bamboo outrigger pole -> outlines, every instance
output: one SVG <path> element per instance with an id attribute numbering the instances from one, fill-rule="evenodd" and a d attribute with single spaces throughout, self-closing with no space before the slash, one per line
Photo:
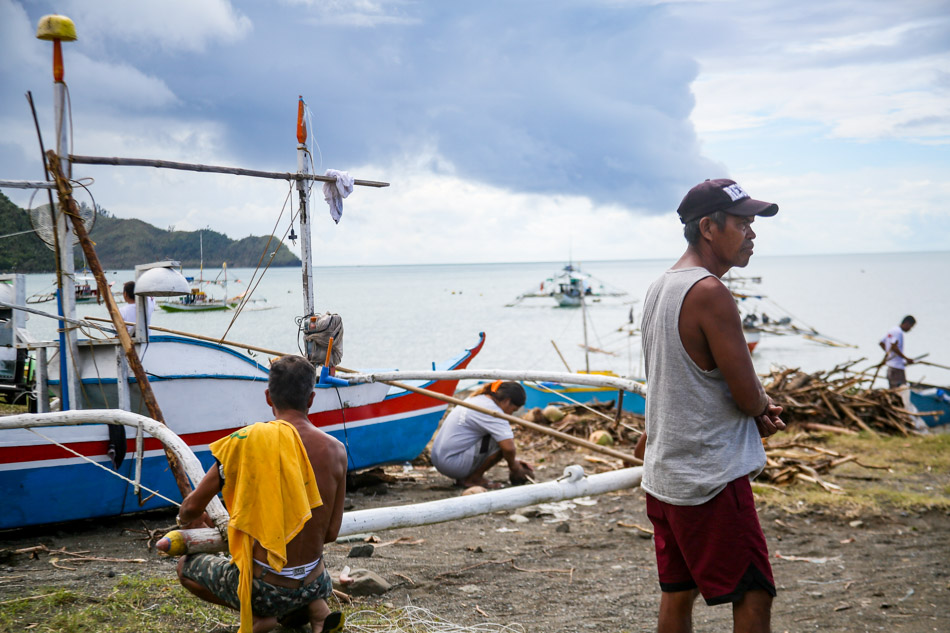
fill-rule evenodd
<path id="1" fill-rule="evenodd" d="M 231 167 L 186 163 L 163 160 L 132 158 L 69 155 L 70 162 L 78 164 L 126 166 L 140 166 L 210 173 L 219 173 L 271 179 L 294 181 L 316 181 L 334 183 L 335 179 L 330 177 L 297 172 L 273 172 Z M 354 185 L 382 188 L 390 185 L 385 182 L 355 179 Z"/>
<path id="2" fill-rule="evenodd" d="M 93 245 L 78 211 L 78 205 L 72 197 L 72 187 L 66 173 L 68 162 L 64 168 L 59 155 L 66 155 L 66 143 L 58 143 L 59 151 L 49 150 L 46 154 L 47 167 L 56 187 L 61 211 L 69 221 L 81 245 L 89 266 L 95 276 L 100 296 L 104 299 L 115 327 L 117 336 L 128 360 L 129 366 L 136 378 L 144 401 L 152 418 L 164 425 L 164 418 L 152 391 L 149 382 L 113 297 Z M 37 34 L 37 38 L 53 41 L 54 47 L 53 68 L 57 102 L 64 97 L 64 67 L 60 42 L 76 40 L 75 28 L 71 20 L 63 16 L 49 15 L 40 19 Z M 180 492 L 184 498 L 192 489 L 188 477 L 174 453 L 166 448 L 165 453 Z M 65 117 L 59 102 L 57 121 L 57 137 L 62 140 L 65 136 Z M 68 363 L 76 358 L 75 353 L 68 353 L 61 359 L 61 363 Z M 77 374 L 75 382 L 80 383 Z"/>

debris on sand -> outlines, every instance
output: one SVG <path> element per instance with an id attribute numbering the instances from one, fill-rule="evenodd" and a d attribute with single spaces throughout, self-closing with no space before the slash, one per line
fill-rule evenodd
<path id="1" fill-rule="evenodd" d="M 768 464 L 756 483 L 767 486 L 781 486 L 802 483 L 818 486 L 831 493 L 843 493 L 841 487 L 824 480 L 825 475 L 842 464 L 851 463 L 867 468 L 888 469 L 886 465 L 868 463 L 857 456 L 838 453 L 822 447 L 814 434 L 827 433 L 855 434 L 862 431 L 872 434 L 917 434 L 914 414 L 904 408 L 900 395 L 891 389 L 871 389 L 874 377 L 867 372 L 856 372 L 851 369 L 859 360 L 825 371 L 809 374 L 793 368 L 779 368 L 763 378 L 763 384 L 775 403 L 783 407 L 782 419 L 789 425 L 788 431 L 771 437 L 764 441 Z M 596 442 L 610 440 L 618 450 L 632 451 L 645 426 L 643 416 L 624 411 L 617 412 L 614 401 L 561 406 L 559 416 L 553 413 L 554 405 L 525 412 L 523 418 L 564 433 Z M 516 432 L 518 445 L 531 461 L 539 462 L 553 452 L 573 447 L 553 437 L 538 435 L 520 427 Z M 586 455 L 584 459 L 603 471 L 623 467 L 621 460 Z"/>

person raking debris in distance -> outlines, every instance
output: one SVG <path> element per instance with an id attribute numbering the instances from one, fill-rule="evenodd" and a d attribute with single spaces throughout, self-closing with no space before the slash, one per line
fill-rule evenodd
<path id="1" fill-rule="evenodd" d="M 501 487 L 500 483 L 488 481 L 484 474 L 503 458 L 507 461 L 511 484 L 525 484 L 534 472 L 530 464 L 517 458 L 514 437 L 510 424 L 505 420 L 461 406 L 456 406 L 444 420 L 431 449 L 432 463 L 440 473 L 455 480 L 457 485 L 465 487 L 480 486 L 491 489 Z M 516 382 L 504 382 L 499 380 L 482 386 L 469 400 L 472 404 L 510 415 L 523 406 L 527 398 L 523 386 Z"/>
<path id="2" fill-rule="evenodd" d="M 325 599 L 332 594 L 332 583 L 323 558 L 324 544 L 336 540 L 342 520 L 347 462 L 345 447 L 338 441 L 315 427 L 306 416 L 314 400 L 315 368 L 301 356 L 284 356 L 273 362 L 264 396 L 276 419 L 251 425 L 209 445 L 216 462 L 194 490 L 183 500 L 177 522 L 184 527 L 213 527 L 204 509 L 213 497 L 220 491 L 230 515 L 228 541 L 231 559 L 205 553 L 181 557 L 177 569 L 181 585 L 204 600 L 240 610 L 240 633 L 260 633 L 275 628 L 279 622 L 285 626 L 299 626 L 309 621 L 314 633 L 340 631 L 343 627 L 342 613 L 330 611 Z"/>
<path id="3" fill-rule="evenodd" d="M 896 389 L 907 383 L 905 369 L 907 364 L 913 364 L 914 360 L 904 354 L 904 333 L 909 332 L 916 324 L 916 318 L 908 314 L 902 320 L 899 326 L 892 327 L 879 342 L 880 347 L 885 351 L 885 358 L 884 363 L 887 367 L 887 378 L 890 389 Z"/>
<path id="4" fill-rule="evenodd" d="M 644 459 L 642 487 L 647 494 L 647 512 L 652 522 L 661 595 L 658 632 L 691 632 L 694 600 L 701 592 L 708 605 L 732 603 L 734 630 L 749 633 L 770 631 L 771 603 L 776 592 L 766 544 L 754 504 L 750 481 L 764 469 L 766 458 L 761 439 L 785 428 L 780 407 L 773 404 L 755 373 L 734 297 L 719 279 L 733 267 L 746 267 L 753 253 L 755 216 L 774 216 L 778 205 L 754 200 L 731 179 L 707 180 L 689 190 L 678 209 L 688 246 L 680 259 L 650 286 L 646 296 L 641 328 L 647 383 L 645 432 L 636 450 Z"/>

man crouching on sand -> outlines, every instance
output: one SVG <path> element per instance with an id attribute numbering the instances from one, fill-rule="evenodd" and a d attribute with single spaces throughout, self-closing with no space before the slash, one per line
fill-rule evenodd
<path id="1" fill-rule="evenodd" d="M 693 603 L 700 592 L 709 605 L 732 603 L 735 632 L 764 633 L 770 630 L 770 609 L 775 589 L 765 540 L 754 505 L 750 482 L 765 466 L 766 458 L 761 440 L 786 427 L 779 417 L 782 408 L 774 405 L 756 376 L 734 299 L 720 278 L 734 266 L 745 267 L 753 253 L 755 216 L 775 216 L 778 206 L 753 199 L 732 180 L 708 180 L 691 189 L 678 208 L 688 246 L 681 259 L 650 286 L 644 304 L 642 339 L 647 381 L 645 450 L 642 488 L 647 494 L 647 513 L 653 524 L 661 596 L 658 632 L 691 632 Z"/>
<path id="2" fill-rule="evenodd" d="M 323 560 L 324 544 L 336 540 L 342 520 L 347 464 L 346 450 L 340 442 L 318 429 L 308 419 L 307 414 L 314 399 L 315 369 L 307 360 L 299 356 L 285 356 L 273 362 L 265 395 L 276 419 L 248 426 L 209 445 L 217 462 L 182 503 L 178 523 L 189 528 L 211 525 L 204 511 L 211 499 L 220 492 L 230 513 L 228 536 L 231 559 L 209 554 L 183 556 L 178 565 L 179 580 L 186 589 L 204 600 L 241 611 L 240 633 L 262 633 L 282 624 L 295 627 L 309 621 L 314 633 L 340 631 L 344 620 L 339 612 L 330 613 L 326 600 L 332 593 L 332 582 Z"/>

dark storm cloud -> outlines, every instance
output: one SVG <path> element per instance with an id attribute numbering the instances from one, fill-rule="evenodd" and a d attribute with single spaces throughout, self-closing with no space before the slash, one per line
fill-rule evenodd
<path id="1" fill-rule="evenodd" d="M 127 59 L 138 68 L 164 81 L 180 102 L 165 111 L 183 119 L 218 119 L 229 126 L 225 149 L 245 156 L 250 163 L 287 164 L 286 139 L 292 140 L 296 94 L 303 94 L 314 112 L 317 138 L 328 166 L 389 163 L 400 157 L 433 148 L 454 166 L 459 177 L 523 192 L 587 195 L 597 203 L 613 203 L 650 212 L 666 212 L 677 202 L 685 187 L 714 170 L 701 156 L 688 116 L 694 104 L 689 85 L 699 72 L 696 62 L 665 43 L 675 24 L 660 7 L 592 6 L 581 2 L 525 3 L 491 2 L 472 4 L 432 3 L 383 5 L 379 14 L 321 13 L 321 6 L 237 4 L 253 25 L 238 41 L 209 43 L 203 52 L 137 48 L 120 39 L 104 45 L 104 56 Z"/>

